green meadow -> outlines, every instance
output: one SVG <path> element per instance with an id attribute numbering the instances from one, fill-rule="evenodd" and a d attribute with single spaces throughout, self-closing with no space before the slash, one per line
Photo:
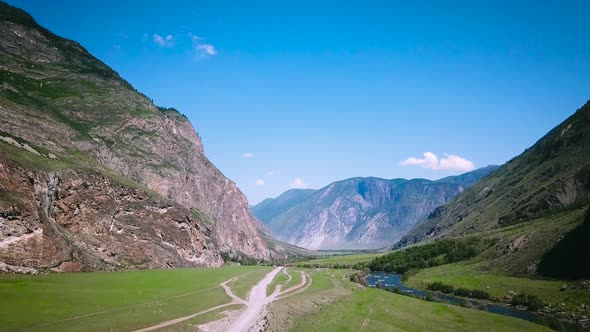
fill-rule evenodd
<path id="1" fill-rule="evenodd" d="M 129 331 L 202 311 L 231 301 L 219 284 L 233 277 L 241 276 L 229 285 L 238 296 L 246 297 L 250 289 L 270 271 L 271 267 L 230 266 L 222 268 L 131 271 L 127 272 L 54 274 L 33 276 L 11 275 L 0 277 L 0 320 L 4 331 Z M 544 327 L 518 319 L 450 305 L 424 301 L 358 285 L 350 282 L 346 276 L 353 271 L 342 269 L 313 269 L 287 268 L 292 278 L 287 284 L 288 277 L 282 273 L 276 276 L 268 290 L 279 284 L 285 289 L 300 282 L 300 270 L 310 274 L 313 282 L 305 291 L 271 303 L 269 307 L 270 326 L 277 331 L 390 331 L 402 330 L 413 331 L 467 331 L 471 330 L 492 331 L 545 331 Z M 194 331 L 194 325 L 222 318 L 222 311 L 240 309 L 241 305 L 219 309 L 163 329 L 163 331 Z M 423 278 L 419 273 L 413 280 L 418 283 Z"/>
<path id="2" fill-rule="evenodd" d="M 431 283 L 436 282 L 440 282 L 462 288 L 483 290 L 490 293 L 494 297 L 501 299 L 509 292 L 526 293 L 536 295 L 546 304 L 559 304 L 564 303 L 566 309 L 574 309 L 577 305 L 590 303 L 590 291 L 584 290 L 572 290 L 560 291 L 561 287 L 565 281 L 551 280 L 533 279 L 522 277 L 508 276 L 479 269 L 479 262 L 467 261 L 458 263 L 439 266 L 418 271 L 415 275 L 409 277 L 406 282 L 409 286 L 424 289 Z"/>
<path id="3" fill-rule="evenodd" d="M 271 268 L 265 267 L 248 267 L 232 266 L 220 268 L 129 271 L 129 272 L 50 274 L 33 276 L 15 275 L 0 275 L 0 319 L 2 331 L 112 331 L 127 331 L 198 312 L 217 305 L 228 303 L 230 299 L 218 284 L 238 275 L 254 276 L 247 282 L 241 282 L 236 286 L 241 295 L 245 295 L 257 280 L 255 276 L 262 276 Z"/>
<path id="4" fill-rule="evenodd" d="M 346 276 L 353 271 L 343 270 L 323 269 L 319 270 L 307 269 L 313 280 L 312 285 L 304 292 L 272 303 L 269 308 L 271 320 L 271 330 L 312 331 L 468 331 L 551 331 L 546 327 L 519 319 L 494 314 L 482 311 L 445 304 L 429 302 L 376 289 L 365 287 L 349 282 Z"/>

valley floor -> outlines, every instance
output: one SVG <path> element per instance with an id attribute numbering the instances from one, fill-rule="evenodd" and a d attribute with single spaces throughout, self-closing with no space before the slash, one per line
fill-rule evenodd
<path id="1" fill-rule="evenodd" d="M 271 267 L 233 267 L 202 269 L 147 270 L 125 272 L 52 274 L 32 276 L 14 275 L 0 276 L 0 320 L 3 331 L 130 331 L 188 315 L 231 302 L 220 283 L 237 276 L 252 278 L 253 282 L 258 280 L 271 271 Z M 253 284 L 247 282 L 234 284 L 237 293 L 245 294 Z M 215 312 L 211 312 L 194 320 L 207 321 L 216 318 Z"/>
<path id="2" fill-rule="evenodd" d="M 471 309 L 446 304 L 429 302 L 358 285 L 350 282 L 344 277 L 351 271 L 343 270 L 322 269 L 310 271 L 310 275 L 314 281 L 312 285 L 307 291 L 284 300 L 277 301 L 269 307 L 269 331 L 423 331 L 550 331 L 548 328 L 522 320 Z"/>
<path id="3" fill-rule="evenodd" d="M 369 331 L 462 330 L 543 331 L 547 328 L 522 320 L 445 304 L 428 302 L 358 285 L 350 282 L 345 276 L 351 270 L 254 267 L 226 267 L 215 269 L 188 269 L 101 273 L 55 274 L 36 276 L 0 276 L 0 321 L 5 331 L 130 331 L 142 329 L 161 331 L 211 331 L 242 330 L 256 320 L 269 331 Z"/>

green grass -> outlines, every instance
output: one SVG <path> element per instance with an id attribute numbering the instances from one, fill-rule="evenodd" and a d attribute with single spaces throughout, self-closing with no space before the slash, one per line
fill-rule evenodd
<path id="1" fill-rule="evenodd" d="M 316 264 L 321 266 L 328 265 L 338 264 L 353 265 L 357 263 L 363 263 L 368 262 L 377 257 L 385 255 L 387 253 L 367 253 L 363 254 L 339 255 L 327 256 L 327 257 L 310 260 L 298 263 L 297 266 L 301 266 L 305 264 L 309 264 L 311 265 Z"/>
<path id="2" fill-rule="evenodd" d="M 245 300 L 247 300 L 250 291 L 252 287 L 258 283 L 263 277 L 271 271 L 271 267 L 261 267 L 249 273 L 241 276 L 235 281 L 229 284 L 231 289 L 235 295 Z"/>
<path id="3" fill-rule="evenodd" d="M 286 283 L 289 277 L 282 272 L 281 272 L 274 278 L 272 283 L 267 286 L 267 296 L 273 293 L 277 285 L 282 285 Z M 282 289 L 285 289 L 285 287 L 282 287 Z"/>
<path id="4" fill-rule="evenodd" d="M 302 270 L 298 269 L 288 268 L 287 271 L 291 276 L 292 278 L 290 281 L 283 286 L 283 289 L 287 289 L 288 288 L 299 284 L 301 280 L 301 275 L 300 271 Z"/>
<path id="5" fill-rule="evenodd" d="M 315 309 L 296 318 L 291 330 L 298 331 L 397 331 L 405 330 L 416 331 L 549 331 L 545 327 L 522 320 L 493 314 L 481 311 L 444 304 L 428 302 L 375 289 L 367 288 L 360 288 L 342 279 L 342 272 L 329 271 L 313 273 L 313 284 L 308 290 L 283 301 L 300 301 L 317 293 L 324 298 L 330 288 L 341 287 L 350 291 L 349 295 L 340 297 L 331 303 Z M 361 329 L 366 319 L 366 327 Z"/>
<path id="6" fill-rule="evenodd" d="M 218 285 L 227 279 L 250 272 L 249 277 L 254 274 L 263 275 L 269 268 L 253 267 L 228 267 L 212 269 L 189 269 L 133 271 L 127 272 L 56 274 L 29 276 L 18 275 L 0 276 L 0 320 L 3 331 L 93 331 L 132 330 L 201 311 L 216 305 L 227 303 L 231 300 Z M 241 288 L 245 289 L 249 286 L 244 282 Z M 79 316 L 86 316 L 76 319 L 70 319 Z"/>
<path id="7" fill-rule="evenodd" d="M 245 306 L 238 304 L 236 305 L 232 305 L 218 309 L 202 315 L 198 316 L 186 321 L 167 327 L 158 330 L 158 332 L 194 332 L 197 326 L 210 322 L 216 321 L 225 317 L 221 312 L 228 311 L 239 310 Z"/>
<path id="8" fill-rule="evenodd" d="M 428 284 L 438 281 L 443 283 L 465 288 L 482 290 L 488 292 L 494 297 L 502 299 L 509 291 L 529 293 L 538 296 L 546 304 L 566 303 L 566 309 L 572 309 L 577 305 L 584 303 L 586 304 L 590 303 L 590 291 L 576 290 L 568 290 L 564 292 L 559 291 L 564 281 L 544 280 L 532 279 L 521 277 L 506 276 L 501 274 L 482 271 L 478 262 L 469 261 L 465 262 L 457 263 L 421 270 L 414 275 L 408 278 L 407 285 L 418 288 L 426 288 Z"/>

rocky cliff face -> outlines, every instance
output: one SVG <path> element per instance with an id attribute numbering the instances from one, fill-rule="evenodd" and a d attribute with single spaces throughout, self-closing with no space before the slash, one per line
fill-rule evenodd
<path id="1" fill-rule="evenodd" d="M 223 264 L 216 242 L 212 238 L 211 226 L 196 212 L 141 189 L 122 185 L 99 173 L 71 170 L 34 172 L 6 159 L 3 152 L 0 156 L 0 179 L 2 195 L 0 201 L 0 270 L 7 272 L 34 272 L 38 270 L 70 271 L 91 270 L 111 270 L 119 268 L 141 268 L 207 266 L 219 266 Z"/>
<path id="2" fill-rule="evenodd" d="M 447 202 L 465 189 L 461 184 L 467 186 L 495 169 L 494 165 L 457 177 L 450 177 L 437 181 L 430 181 L 422 179 L 407 180 L 401 179 L 388 180 L 377 178 L 354 178 L 333 183 L 319 191 L 289 191 L 273 200 L 266 200 L 252 209 L 255 215 L 265 223 L 273 235 L 286 242 L 310 249 L 379 248 L 392 243 L 408 232 L 414 225 L 424 219 L 437 207 Z"/>
<path id="3" fill-rule="evenodd" d="M 60 184 L 94 182 L 85 178 L 91 174 L 114 174 L 120 183 L 138 184 L 171 201 L 178 214 L 190 214 L 190 209 L 196 210 L 201 217 L 194 220 L 203 232 L 200 236 L 210 237 L 216 245 L 206 247 L 228 253 L 266 259 L 272 255 L 267 242 L 261 237 L 256 220 L 250 214 L 246 198 L 232 181 L 228 179 L 206 158 L 201 141 L 189 121 L 175 109 L 156 107 L 148 98 L 135 90 L 115 72 L 75 42 L 58 37 L 40 26 L 26 13 L 0 2 L 0 137 L 0 151 L 4 151 L 5 160 L 14 162 L 5 163 L 5 167 L 21 167 L 33 173 L 32 178 L 57 177 Z M 215 265 L 219 263 L 216 255 L 191 256 L 192 246 L 186 246 L 186 254 L 177 254 L 183 259 L 171 262 L 175 266 L 190 264 Z M 164 239 L 157 232 L 152 234 L 166 250 L 176 240 Z M 170 265 L 160 258 L 145 267 Z M 118 193 L 112 180 L 109 188 L 104 187 L 101 192 Z M 55 220 L 63 219 L 64 210 L 56 209 L 53 216 Z M 147 208 L 145 212 L 153 217 L 162 216 L 161 224 L 166 224 L 166 214 L 149 214 Z M 3 225 L 13 225 L 13 221 L 0 218 Z M 11 245 L 5 248 L 1 261 L 8 255 Z M 177 245 L 186 245 L 190 242 L 178 239 Z M 43 238 L 45 233 L 34 233 L 36 237 Z M 195 225 L 194 232 L 200 232 Z M 109 247 L 104 243 L 100 247 Z"/>

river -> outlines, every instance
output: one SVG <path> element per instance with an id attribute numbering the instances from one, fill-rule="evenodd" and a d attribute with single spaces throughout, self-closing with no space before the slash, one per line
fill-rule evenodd
<path id="1" fill-rule="evenodd" d="M 444 294 L 440 293 L 416 289 L 405 286 L 402 282 L 402 275 L 393 273 L 381 272 L 372 272 L 366 279 L 369 286 L 374 287 L 379 280 L 383 288 L 397 288 L 403 293 L 416 296 L 424 299 L 429 295 L 435 302 L 443 302 L 457 305 L 461 305 L 493 313 L 522 319 L 547 326 L 558 331 L 563 331 L 567 332 L 574 331 L 580 331 L 577 327 L 573 325 L 561 322 L 556 319 L 539 315 L 539 314 L 519 309 L 505 305 L 498 304 L 472 299 L 468 299 Z"/>

